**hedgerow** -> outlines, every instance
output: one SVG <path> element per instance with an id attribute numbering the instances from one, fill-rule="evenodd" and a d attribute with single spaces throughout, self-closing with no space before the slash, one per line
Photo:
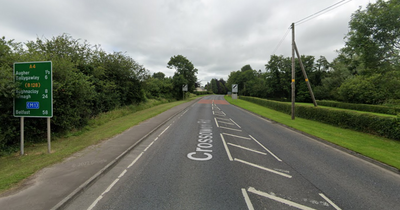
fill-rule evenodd
<path id="1" fill-rule="evenodd" d="M 318 107 L 312 107 L 308 106 L 296 105 L 295 110 L 295 116 L 306 119 L 314 120 L 317 121 L 335 126 L 367 133 L 397 140 L 400 140 L 400 117 L 390 117 L 380 116 L 372 114 L 360 113 L 349 110 L 341 110 Z M 261 105 L 287 114 L 291 114 L 291 104 L 262 99 L 258 98 L 241 96 L 240 99 Z"/>

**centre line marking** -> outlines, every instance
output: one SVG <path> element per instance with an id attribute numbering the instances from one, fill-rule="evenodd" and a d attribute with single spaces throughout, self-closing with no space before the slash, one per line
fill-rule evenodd
<path id="1" fill-rule="evenodd" d="M 266 153 L 255 150 L 242 146 L 230 143 L 226 143 L 229 145 L 242 149 L 250 151 L 256 153 L 264 155 L 268 155 Z"/>
<path id="2" fill-rule="evenodd" d="M 221 133 L 224 135 L 233 136 L 231 137 L 246 139 L 246 140 L 250 140 L 251 138 L 240 136 L 235 135 L 227 133 Z"/>
<path id="3" fill-rule="evenodd" d="M 259 142 L 253 137 L 250 135 L 249 136 L 255 141 L 264 149 L 269 153 L 277 160 L 281 162 L 283 161 L 279 158 L 269 150 L 263 145 Z"/>
<path id="4" fill-rule="evenodd" d="M 307 206 L 302 205 L 289 200 L 272 195 L 255 189 L 254 187 L 250 187 L 249 186 L 248 191 L 261 196 L 271 199 L 284 204 L 300 209 L 305 210 L 316 210 Z"/>
<path id="5" fill-rule="evenodd" d="M 247 206 L 249 210 L 254 210 L 254 208 L 248 195 L 246 190 L 243 188 L 241 190 Z"/>
<path id="6" fill-rule="evenodd" d="M 237 123 L 230 118 L 230 119 L 237 127 L 241 128 Z"/>
<path id="7" fill-rule="evenodd" d="M 222 134 L 220 134 L 221 138 L 223 142 L 223 144 L 227 153 L 228 157 L 230 161 L 233 161 L 233 159 L 230 152 L 228 147 Z"/>
<path id="8" fill-rule="evenodd" d="M 220 128 L 231 130 L 242 132 L 242 130 L 235 129 L 226 127 L 220 126 Z"/>
<path id="9" fill-rule="evenodd" d="M 337 210 L 341 210 L 341 208 L 339 207 L 328 198 L 322 193 L 319 193 L 320 196 L 324 199 L 330 204 Z"/>
<path id="10" fill-rule="evenodd" d="M 237 158 L 235 158 L 234 161 L 236 161 L 252 166 L 269 172 L 274 173 L 278 175 L 280 175 L 288 178 L 292 178 L 292 176 L 281 172 L 277 171 L 261 166 L 257 165 L 253 163 L 248 162 Z"/>

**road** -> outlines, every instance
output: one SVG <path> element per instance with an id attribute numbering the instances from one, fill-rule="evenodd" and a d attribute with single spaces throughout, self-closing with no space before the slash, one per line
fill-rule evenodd
<path id="1" fill-rule="evenodd" d="M 118 164 L 72 202 L 66 209 L 400 209 L 400 176 L 366 161 L 272 122 L 261 118 L 227 103 L 222 96 L 206 96 L 161 127 L 122 159 Z"/>

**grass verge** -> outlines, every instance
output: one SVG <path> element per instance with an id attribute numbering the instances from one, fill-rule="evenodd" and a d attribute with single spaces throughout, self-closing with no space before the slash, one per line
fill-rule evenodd
<path id="1" fill-rule="evenodd" d="M 368 134 L 340 128 L 314 121 L 296 117 L 295 121 L 291 119 L 290 115 L 285 114 L 259 105 L 239 99 L 233 101 L 231 97 L 225 96 L 225 99 L 230 103 L 277 122 L 286 125 L 295 129 L 312 135 L 351 150 L 396 168 L 400 170 L 400 141 L 392 140 Z"/>
<path id="2" fill-rule="evenodd" d="M 56 163 L 87 147 L 98 143 L 103 140 L 108 139 L 147 119 L 151 118 L 171 108 L 194 99 L 194 98 L 185 100 L 167 103 L 167 101 L 160 101 L 150 100 L 146 103 L 138 105 L 134 105 L 125 107 L 102 114 L 89 122 L 89 125 L 79 131 L 71 133 L 65 137 L 52 140 L 52 154 L 47 154 L 47 143 L 30 145 L 25 147 L 25 155 L 21 156 L 17 153 L 7 156 L 0 157 L 0 193 L 12 188 L 18 187 L 22 180 L 27 178 L 39 170 Z"/>

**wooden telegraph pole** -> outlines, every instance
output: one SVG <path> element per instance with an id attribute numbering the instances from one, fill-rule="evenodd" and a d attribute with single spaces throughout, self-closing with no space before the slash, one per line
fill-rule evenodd
<path id="1" fill-rule="evenodd" d="M 292 32 L 292 84 L 291 82 L 292 88 L 292 105 L 291 109 L 292 115 L 292 120 L 296 119 L 295 118 L 295 52 L 296 52 L 302 72 L 312 99 L 314 106 L 317 107 L 317 104 L 307 75 L 302 62 L 301 57 L 295 42 L 295 33 L 294 24 L 293 22 L 291 26 Z"/>
<path id="2" fill-rule="evenodd" d="M 291 119 L 294 120 L 295 118 L 295 56 L 294 58 L 295 54 L 294 50 L 295 46 L 295 35 L 294 24 L 293 22 L 291 26 L 292 30 L 292 73 L 291 90 L 292 94 L 291 101 L 292 102 L 291 107 Z"/>

